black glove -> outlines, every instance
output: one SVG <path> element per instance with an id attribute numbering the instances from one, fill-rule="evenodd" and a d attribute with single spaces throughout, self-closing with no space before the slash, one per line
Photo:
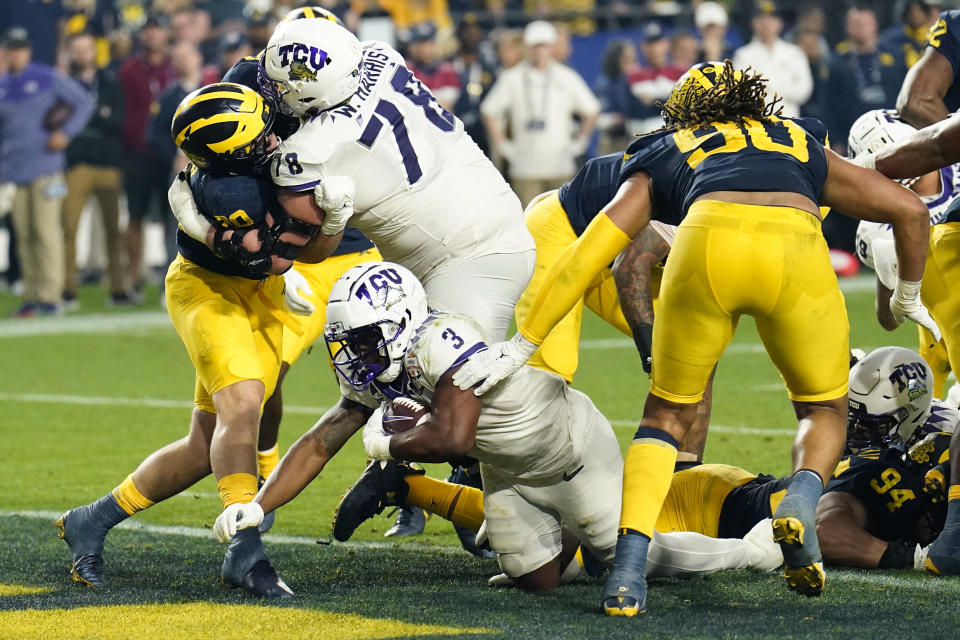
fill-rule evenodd
<path id="1" fill-rule="evenodd" d="M 213 241 L 213 251 L 221 260 L 241 265 L 248 271 L 255 274 L 267 274 L 272 266 L 272 254 L 274 243 L 273 237 L 265 226 L 246 228 L 247 229 L 232 229 L 233 234 L 228 240 L 224 240 L 224 234 L 231 229 L 219 227 L 215 231 Z M 260 249 L 253 252 L 246 250 L 242 244 L 244 237 L 249 233 L 256 233 L 260 242 Z"/>
<path id="2" fill-rule="evenodd" d="M 633 328 L 633 336 L 636 347 L 640 355 L 643 369 L 649 375 L 652 369 L 652 336 L 653 326 L 648 323 L 642 323 Z"/>

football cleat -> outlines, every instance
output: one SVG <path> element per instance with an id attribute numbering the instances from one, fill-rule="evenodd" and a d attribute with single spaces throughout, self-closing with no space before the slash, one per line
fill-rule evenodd
<path id="1" fill-rule="evenodd" d="M 73 557 L 72 576 L 74 581 L 88 587 L 102 587 L 107 585 L 103 575 L 103 565 L 102 552 L 106 532 L 96 525 L 96 520 L 90 517 L 91 505 L 68 510 L 54 523 L 58 530 L 58 537 L 67 543 Z"/>
<path id="2" fill-rule="evenodd" d="M 284 599 L 293 597 L 293 592 L 279 576 L 268 560 L 259 560 L 242 579 L 240 586 L 248 592 L 259 597 Z"/>
<path id="3" fill-rule="evenodd" d="M 271 511 L 264 514 L 264 517 L 259 526 L 258 529 L 261 534 L 268 532 L 275 522 L 275 511 Z M 258 476 L 258 492 L 262 487 L 266 479 L 261 476 Z"/>
<path id="4" fill-rule="evenodd" d="M 779 545 L 774 540 L 772 534 L 772 520 L 768 518 L 758 522 L 742 539 L 750 545 L 750 554 L 749 567 L 763 571 L 772 571 L 783 565 L 783 554 Z"/>
<path id="5" fill-rule="evenodd" d="M 416 507 L 400 507 L 394 525 L 384 533 L 384 537 L 402 537 L 418 535 L 424 531 L 426 519 L 426 514 L 423 509 Z"/>
<path id="6" fill-rule="evenodd" d="M 224 582 L 232 586 L 239 587 L 256 596 L 267 598 L 289 598 L 293 596 L 293 592 L 277 574 L 269 562 L 265 553 L 259 531 L 252 528 L 238 531 L 231 541 L 224 558 L 221 573 Z"/>
<path id="7" fill-rule="evenodd" d="M 930 546 L 923 566 L 926 571 L 932 575 L 945 576 L 953 576 L 960 575 L 960 527 L 954 526 L 947 526 Z"/>
<path id="8" fill-rule="evenodd" d="M 374 515 L 381 513 L 388 506 L 403 506 L 409 488 L 404 479 L 407 475 L 424 475 L 424 469 L 400 462 L 374 460 L 369 464 L 360 477 L 345 493 L 335 511 L 333 525 L 333 534 L 335 539 L 342 542 L 348 540 L 359 525 Z"/>
<path id="9" fill-rule="evenodd" d="M 601 606 L 604 613 L 609 616 L 633 617 L 646 611 L 646 593 L 647 587 L 645 576 L 646 555 L 650 540 L 643 535 L 629 534 L 621 534 L 618 539 L 615 558 L 603 592 Z"/>
<path id="10" fill-rule="evenodd" d="M 783 554 L 784 562 L 783 576 L 786 580 L 790 589 L 806 596 L 813 597 L 820 596 L 825 585 L 825 574 L 812 519 L 808 526 L 800 517 L 790 516 L 782 516 L 772 519 L 773 540 L 779 544 Z"/>

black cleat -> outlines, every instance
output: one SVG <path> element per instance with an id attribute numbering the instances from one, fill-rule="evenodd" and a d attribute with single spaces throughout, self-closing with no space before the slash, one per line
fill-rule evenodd
<path id="1" fill-rule="evenodd" d="M 73 557 L 72 576 L 74 581 L 88 587 L 103 587 L 107 585 L 103 575 L 103 563 L 102 554 L 105 532 L 101 533 L 96 526 L 91 526 L 90 518 L 86 517 L 90 508 L 89 505 L 68 511 L 56 521 L 55 525 L 58 529 L 58 537 L 67 543 Z"/>
<path id="2" fill-rule="evenodd" d="M 252 528 L 238 531 L 229 544 L 222 566 L 221 573 L 224 582 L 232 586 L 239 587 L 255 596 L 269 598 L 293 598 L 293 592 L 278 575 L 269 562 L 263 547 L 259 531 Z"/>
<path id="3" fill-rule="evenodd" d="M 421 468 L 400 462 L 374 460 L 369 464 L 360 477 L 345 493 L 336 509 L 333 524 L 333 534 L 335 539 L 342 542 L 348 540 L 359 525 L 374 515 L 381 513 L 388 506 L 403 506 L 408 492 L 408 486 L 404 480 L 407 475 L 422 475 L 426 472 Z"/>

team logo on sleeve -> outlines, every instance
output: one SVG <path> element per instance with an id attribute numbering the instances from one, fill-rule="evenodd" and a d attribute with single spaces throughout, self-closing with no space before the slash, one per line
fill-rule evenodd
<path id="1" fill-rule="evenodd" d="M 280 59 L 280 66 L 289 68 L 289 79 L 293 81 L 316 81 L 318 71 L 332 62 L 327 52 L 317 47 L 299 43 L 291 43 L 279 47 L 277 51 Z"/>

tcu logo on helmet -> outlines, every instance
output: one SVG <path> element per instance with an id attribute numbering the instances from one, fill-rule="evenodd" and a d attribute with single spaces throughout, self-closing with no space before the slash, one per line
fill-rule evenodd
<path id="1" fill-rule="evenodd" d="M 916 362 L 899 365 L 890 373 L 889 382 L 896 384 L 898 388 L 898 392 L 902 392 L 905 388 L 909 388 L 909 397 L 912 400 L 919 396 L 927 393 L 926 378 L 926 369 L 923 363 Z"/>
<path id="2" fill-rule="evenodd" d="M 374 306 L 373 294 L 382 293 L 381 298 L 385 299 L 390 288 L 401 285 L 403 281 L 399 273 L 395 270 L 391 268 L 385 268 L 367 277 L 367 281 L 373 289 L 373 292 L 369 291 L 366 283 L 361 284 L 355 291 L 355 296 L 366 301 L 372 306 Z"/>
<path id="3" fill-rule="evenodd" d="M 292 43 L 278 47 L 278 53 L 280 60 L 280 65 L 284 67 L 290 66 L 289 74 L 290 80 L 308 80 L 315 81 L 317 72 L 332 61 L 327 52 L 317 47 L 299 43 Z"/>

